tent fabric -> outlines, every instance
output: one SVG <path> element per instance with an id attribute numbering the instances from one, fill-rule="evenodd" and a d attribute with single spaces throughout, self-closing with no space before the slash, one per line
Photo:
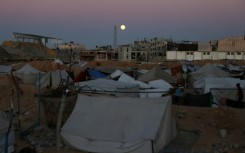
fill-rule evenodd
<path id="1" fill-rule="evenodd" d="M 0 73 L 10 73 L 12 70 L 12 66 L 10 65 L 0 65 Z"/>
<path id="2" fill-rule="evenodd" d="M 151 88 L 159 89 L 163 89 L 165 91 L 169 91 L 172 87 L 173 89 L 173 86 L 167 82 L 161 79 L 157 80 L 155 80 L 148 82 L 148 83 Z"/>
<path id="3" fill-rule="evenodd" d="M 141 75 L 137 78 L 138 81 L 147 82 L 160 79 L 164 80 L 169 83 L 176 83 L 176 79 L 172 76 L 163 70 L 158 66 L 157 66 L 153 68 L 147 72 Z"/>
<path id="4" fill-rule="evenodd" d="M 7 119 L 7 117 L 5 113 L 1 111 L 0 112 L 0 124 L 1 122 L 0 127 L 0 151 L 1 153 L 5 152 L 5 148 L 6 134 L 8 130 L 9 122 Z M 8 136 L 8 147 L 7 145 L 8 149 L 8 152 L 13 152 L 14 150 L 14 145 L 15 137 L 13 127 L 10 131 L 9 135 Z"/>
<path id="5" fill-rule="evenodd" d="M 118 81 L 120 82 L 124 82 L 128 83 L 137 84 L 139 85 L 141 89 L 146 89 L 150 88 L 149 84 L 145 83 L 141 81 L 136 80 L 130 76 L 124 73 L 122 73 L 119 78 Z"/>
<path id="6" fill-rule="evenodd" d="M 222 99 L 226 99 L 237 100 L 236 97 L 237 91 L 236 84 L 239 83 L 240 83 L 241 88 L 245 89 L 245 80 L 241 80 L 236 78 L 205 78 L 204 81 L 204 93 L 206 93 L 211 92 L 212 96 L 212 103 L 214 103 L 216 105 L 222 105 L 221 103 Z M 245 90 L 243 90 L 243 91 L 245 95 Z M 243 102 L 245 102 L 245 99 L 243 99 Z"/>
<path id="7" fill-rule="evenodd" d="M 229 73 L 226 72 L 213 65 L 208 63 L 208 64 L 205 65 L 196 71 L 191 73 L 191 77 L 193 81 L 193 87 L 196 88 L 203 88 L 204 86 L 204 79 L 207 78 L 232 78 Z"/>
<path id="8" fill-rule="evenodd" d="M 190 74 L 194 82 L 194 88 L 199 88 L 203 86 L 204 82 L 203 82 L 205 78 L 231 78 L 230 74 L 224 71 L 213 65 L 208 63 L 209 64 L 206 64 L 202 67 L 196 71 L 191 73 Z"/>
<path id="9" fill-rule="evenodd" d="M 88 69 L 86 70 L 88 75 L 89 79 L 105 78 L 108 76 L 99 71 L 95 69 Z"/>
<path id="10" fill-rule="evenodd" d="M 119 70 L 125 73 L 126 72 L 131 72 L 132 70 L 132 68 L 128 67 L 96 67 L 96 71 L 97 70 L 104 73 L 109 74 L 113 73 L 114 72 L 117 70 Z"/>
<path id="11" fill-rule="evenodd" d="M 81 71 L 76 77 L 74 80 L 75 84 L 77 82 L 86 81 L 87 77 L 87 75 L 86 71 Z"/>
<path id="12" fill-rule="evenodd" d="M 80 92 L 87 91 L 93 91 L 97 93 L 105 93 L 114 94 L 118 92 L 128 92 L 132 91 L 133 92 L 138 92 L 139 90 L 139 85 L 130 83 L 116 81 L 108 79 L 103 79 L 99 78 L 99 79 L 85 81 L 77 83 L 75 83 L 75 87 L 78 88 L 80 88 Z M 132 94 L 126 93 L 122 95 L 129 96 Z M 116 95 L 120 95 L 122 94 L 116 94 Z M 138 97 L 137 95 L 136 97 Z"/>
<path id="13" fill-rule="evenodd" d="M 226 106 L 229 106 L 235 108 L 240 108 L 240 109 L 244 108 L 245 104 L 244 102 L 235 101 L 230 99 L 226 99 Z"/>
<path id="14" fill-rule="evenodd" d="M 140 98 L 151 97 L 162 97 L 164 93 L 165 94 L 168 92 L 166 90 L 162 89 L 143 89 L 145 90 L 140 90 Z"/>
<path id="15" fill-rule="evenodd" d="M 61 129 L 61 135 L 65 143 L 79 150 L 91 152 L 111 152 L 116 153 L 129 152 L 136 153 L 140 152 L 145 153 L 151 153 L 153 146 L 155 153 L 159 151 L 171 141 L 176 135 L 176 130 L 175 123 L 171 115 L 171 98 L 170 96 L 158 98 L 136 98 L 122 97 L 118 98 L 101 96 L 97 97 L 92 97 L 79 94 L 77 100 L 76 105 L 70 117 Z"/>
<path id="16" fill-rule="evenodd" d="M 240 83 L 241 88 L 245 89 L 245 80 L 241 80 L 237 78 L 205 78 L 204 83 L 204 93 L 210 92 L 212 88 L 213 90 L 214 88 L 219 89 L 232 89 L 230 88 L 236 89 L 236 84 L 239 83 Z"/>
<path id="17" fill-rule="evenodd" d="M 116 70 L 108 76 L 111 78 L 115 78 L 118 77 L 125 72 L 121 72 L 123 71 L 116 69 L 118 70 Z"/>
<path id="18" fill-rule="evenodd" d="M 24 65 L 21 69 L 20 67 L 20 69 L 15 71 L 16 74 L 32 74 L 45 73 L 41 71 L 40 71 L 37 69 L 33 67 L 29 64 Z"/>
<path id="19" fill-rule="evenodd" d="M 205 107 L 210 107 L 211 105 L 211 93 L 205 93 L 207 94 L 196 95 L 190 94 L 186 94 L 186 105 L 189 106 Z"/>
<path id="20" fill-rule="evenodd" d="M 44 72 L 40 71 L 37 69 L 33 67 L 29 64 L 27 64 L 25 65 L 21 68 L 14 72 L 14 75 L 18 77 L 23 80 L 24 83 L 27 84 L 35 84 L 35 83 L 37 80 L 39 76 L 40 75 L 45 74 Z"/>
<path id="21" fill-rule="evenodd" d="M 39 79 L 36 83 L 36 85 L 42 87 L 42 88 L 45 87 L 50 87 L 54 89 L 60 87 L 58 86 L 63 84 L 67 81 L 68 73 L 64 70 L 57 70 L 55 71 L 49 72 L 45 74 L 45 75 L 41 77 L 40 82 L 39 84 Z M 70 82 L 74 81 L 69 77 L 68 81 Z"/>

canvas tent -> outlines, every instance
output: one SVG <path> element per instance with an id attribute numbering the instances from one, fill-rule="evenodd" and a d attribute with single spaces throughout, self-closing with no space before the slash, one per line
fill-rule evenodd
<path id="1" fill-rule="evenodd" d="M 77 100 L 76 105 L 70 117 L 61 129 L 61 136 L 65 143 L 76 149 L 89 152 L 100 153 L 104 152 L 119 153 L 149 153 L 158 152 L 166 146 L 176 135 L 176 130 L 175 123 L 171 115 L 171 97 L 151 98 L 136 98 L 122 97 L 118 98 L 108 97 L 92 97 L 79 94 Z"/>
<path id="2" fill-rule="evenodd" d="M 151 87 L 148 85 L 148 84 L 141 81 L 136 80 L 130 76 L 124 73 L 121 73 L 121 74 L 118 80 L 120 82 L 124 82 L 128 83 L 137 84 L 139 85 L 141 89 L 147 89 Z"/>
<path id="3" fill-rule="evenodd" d="M 169 83 L 176 83 L 176 79 L 172 76 L 163 70 L 158 66 L 157 66 L 153 68 L 147 72 L 141 75 L 136 79 L 143 82 L 147 82 L 160 79 L 164 80 Z"/>
<path id="4" fill-rule="evenodd" d="M 24 65 L 22 68 L 21 68 L 14 72 L 15 76 L 16 76 L 23 80 L 24 83 L 29 84 L 35 84 L 35 83 L 38 79 L 39 75 L 44 74 L 44 72 L 40 71 L 37 69 L 33 67 L 29 64 Z"/>
<path id="5" fill-rule="evenodd" d="M 245 80 L 241 80 L 236 78 L 205 78 L 204 94 L 205 93 L 211 92 L 212 96 L 212 102 L 215 104 L 220 105 L 221 99 L 225 98 L 226 99 L 235 100 L 233 101 L 237 100 L 237 95 L 236 97 L 237 91 L 236 84 L 239 83 L 240 83 L 241 88 L 243 88 L 244 89 L 243 91 L 245 95 L 245 81 Z M 245 102 L 245 99 L 243 99 L 243 102 Z"/>
<path id="6" fill-rule="evenodd" d="M 137 93 L 139 90 L 139 85 L 130 83 L 116 81 L 108 79 L 103 79 L 99 78 L 99 79 L 84 81 L 76 83 L 75 82 L 75 87 L 79 89 L 80 92 L 92 92 L 99 93 L 114 94 L 118 96 L 135 97 L 139 97 L 138 93 Z M 133 93 L 130 93 L 131 92 Z"/>
<path id="7" fill-rule="evenodd" d="M 174 87 L 165 81 L 161 79 L 157 80 L 151 81 L 147 84 L 149 84 L 150 89 L 148 89 L 140 90 L 140 95 L 141 99 L 143 97 L 161 97 L 169 92 L 171 88 L 172 88 Z"/>
<path id="8" fill-rule="evenodd" d="M 193 82 L 193 87 L 196 88 L 203 88 L 204 86 L 204 79 L 207 78 L 231 78 L 230 74 L 224 71 L 213 65 L 208 63 L 209 64 L 206 64 L 202 67 L 196 71 L 191 73 L 191 77 Z"/>
<path id="9" fill-rule="evenodd" d="M 47 73 L 43 76 L 42 77 L 41 79 L 36 82 L 37 87 L 38 86 L 40 85 L 41 88 L 46 87 L 50 87 L 54 89 L 60 87 L 58 86 L 63 85 L 65 84 L 67 80 L 68 74 L 65 70 L 55 70 L 57 71 L 52 71 Z M 69 76 L 68 82 L 72 82 L 73 81 Z"/>

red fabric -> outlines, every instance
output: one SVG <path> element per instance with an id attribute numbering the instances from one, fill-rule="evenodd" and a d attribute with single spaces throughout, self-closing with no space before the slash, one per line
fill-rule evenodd
<path id="1" fill-rule="evenodd" d="M 86 71 L 81 71 L 78 76 L 74 79 L 74 82 L 77 82 L 86 81 L 86 77 L 87 75 Z"/>

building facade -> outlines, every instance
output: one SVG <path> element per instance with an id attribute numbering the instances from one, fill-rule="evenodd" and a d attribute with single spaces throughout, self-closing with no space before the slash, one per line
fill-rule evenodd
<path id="1" fill-rule="evenodd" d="M 211 41 L 208 43 L 198 43 L 198 49 L 196 50 L 174 51 L 167 51 L 167 60 L 187 60 L 191 61 L 196 60 L 245 60 L 245 37 L 229 37 L 231 38 L 227 38 L 216 41 Z"/>

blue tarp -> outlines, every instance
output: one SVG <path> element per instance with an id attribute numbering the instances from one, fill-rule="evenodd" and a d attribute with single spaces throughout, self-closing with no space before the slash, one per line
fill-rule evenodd
<path id="1" fill-rule="evenodd" d="M 91 79 L 104 78 L 105 78 L 108 76 L 99 71 L 95 69 L 87 69 L 88 74 L 87 72 L 89 79 Z"/>

